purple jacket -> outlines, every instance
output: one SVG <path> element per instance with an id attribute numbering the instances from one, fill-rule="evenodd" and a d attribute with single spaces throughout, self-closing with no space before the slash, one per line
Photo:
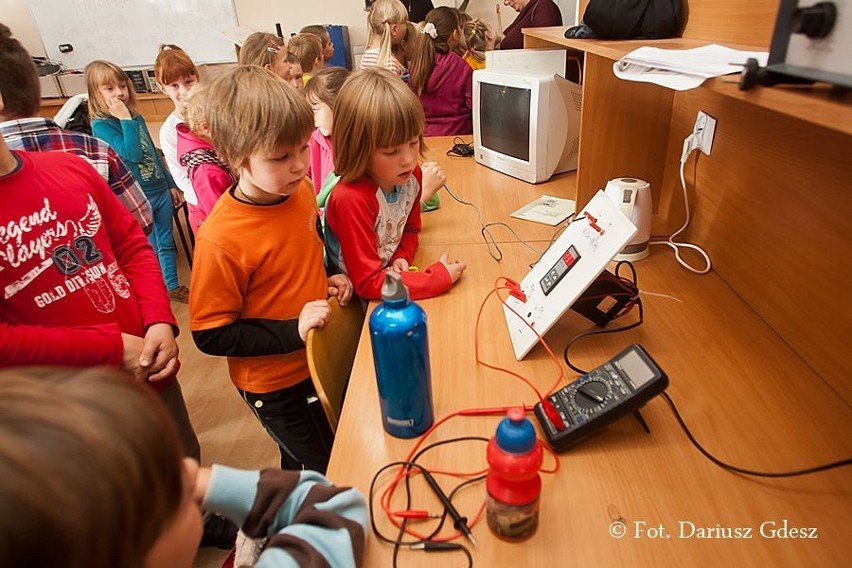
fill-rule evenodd
<path id="1" fill-rule="evenodd" d="M 472 134 L 472 69 L 458 54 L 452 52 L 445 54 L 436 53 L 434 66 L 420 97 L 426 116 L 425 136 L 462 135 Z"/>
<path id="2" fill-rule="evenodd" d="M 524 47 L 522 28 L 562 26 L 562 17 L 558 6 L 551 0 L 531 0 L 520 12 L 514 22 L 505 29 L 500 49 L 519 49 Z"/>

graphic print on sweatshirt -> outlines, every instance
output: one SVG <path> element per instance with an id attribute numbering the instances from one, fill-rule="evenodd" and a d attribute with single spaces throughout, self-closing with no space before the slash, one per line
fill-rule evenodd
<path id="1" fill-rule="evenodd" d="M 114 258 L 106 259 L 97 244 L 96 236 L 103 226 L 101 214 L 93 197 L 89 194 L 85 211 L 79 219 L 59 219 L 48 198 L 44 198 L 42 207 L 0 227 L 0 276 L 6 269 L 20 277 L 4 286 L 2 300 L 7 301 L 23 291 L 32 294 L 32 300 L 36 307 L 43 308 L 72 294 L 84 293 L 98 312 L 111 314 L 116 308 L 116 294 L 124 300 L 130 297 L 130 285 Z M 56 276 L 59 272 L 58 286 Z"/>
<path id="2" fill-rule="evenodd" d="M 381 187 L 377 188 L 376 194 L 379 210 L 374 228 L 377 235 L 377 252 L 382 261 L 382 266 L 386 267 L 399 245 L 411 210 L 416 201 L 419 190 L 419 184 L 415 176 L 411 175 L 404 185 L 395 186 L 393 194 L 384 192 Z"/>

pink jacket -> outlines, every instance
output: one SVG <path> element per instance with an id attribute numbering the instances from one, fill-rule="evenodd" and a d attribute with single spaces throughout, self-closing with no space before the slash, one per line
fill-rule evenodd
<path id="1" fill-rule="evenodd" d="M 313 183 L 315 192 L 319 193 L 325 180 L 330 172 L 334 170 L 332 146 L 330 139 L 320 133 L 318 128 L 312 134 L 309 141 L 310 159 L 310 178 Z"/>
<path id="2" fill-rule="evenodd" d="M 206 218 L 221 195 L 236 183 L 236 179 L 226 164 L 219 159 L 214 148 L 211 144 L 192 133 L 184 123 L 177 124 L 177 156 L 180 164 L 187 168 L 188 175 L 198 199 L 197 211 L 199 215 L 198 225 Z"/>

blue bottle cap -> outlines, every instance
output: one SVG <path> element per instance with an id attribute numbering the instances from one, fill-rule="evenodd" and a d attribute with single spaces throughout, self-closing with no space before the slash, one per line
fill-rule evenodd
<path id="1" fill-rule="evenodd" d="M 498 425 L 495 435 L 495 440 L 498 446 L 503 450 L 510 453 L 525 453 L 530 451 L 536 446 L 537 442 L 534 428 L 531 422 L 525 418 L 523 408 L 513 408 L 508 411 L 507 416 Z"/>

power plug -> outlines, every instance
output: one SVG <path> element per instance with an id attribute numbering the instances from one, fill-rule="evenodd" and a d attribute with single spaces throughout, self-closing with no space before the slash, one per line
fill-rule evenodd
<path id="1" fill-rule="evenodd" d="M 693 132 L 695 136 L 695 147 L 706 155 L 710 155 L 716 126 L 716 119 L 700 110 L 699 110 Z"/>

